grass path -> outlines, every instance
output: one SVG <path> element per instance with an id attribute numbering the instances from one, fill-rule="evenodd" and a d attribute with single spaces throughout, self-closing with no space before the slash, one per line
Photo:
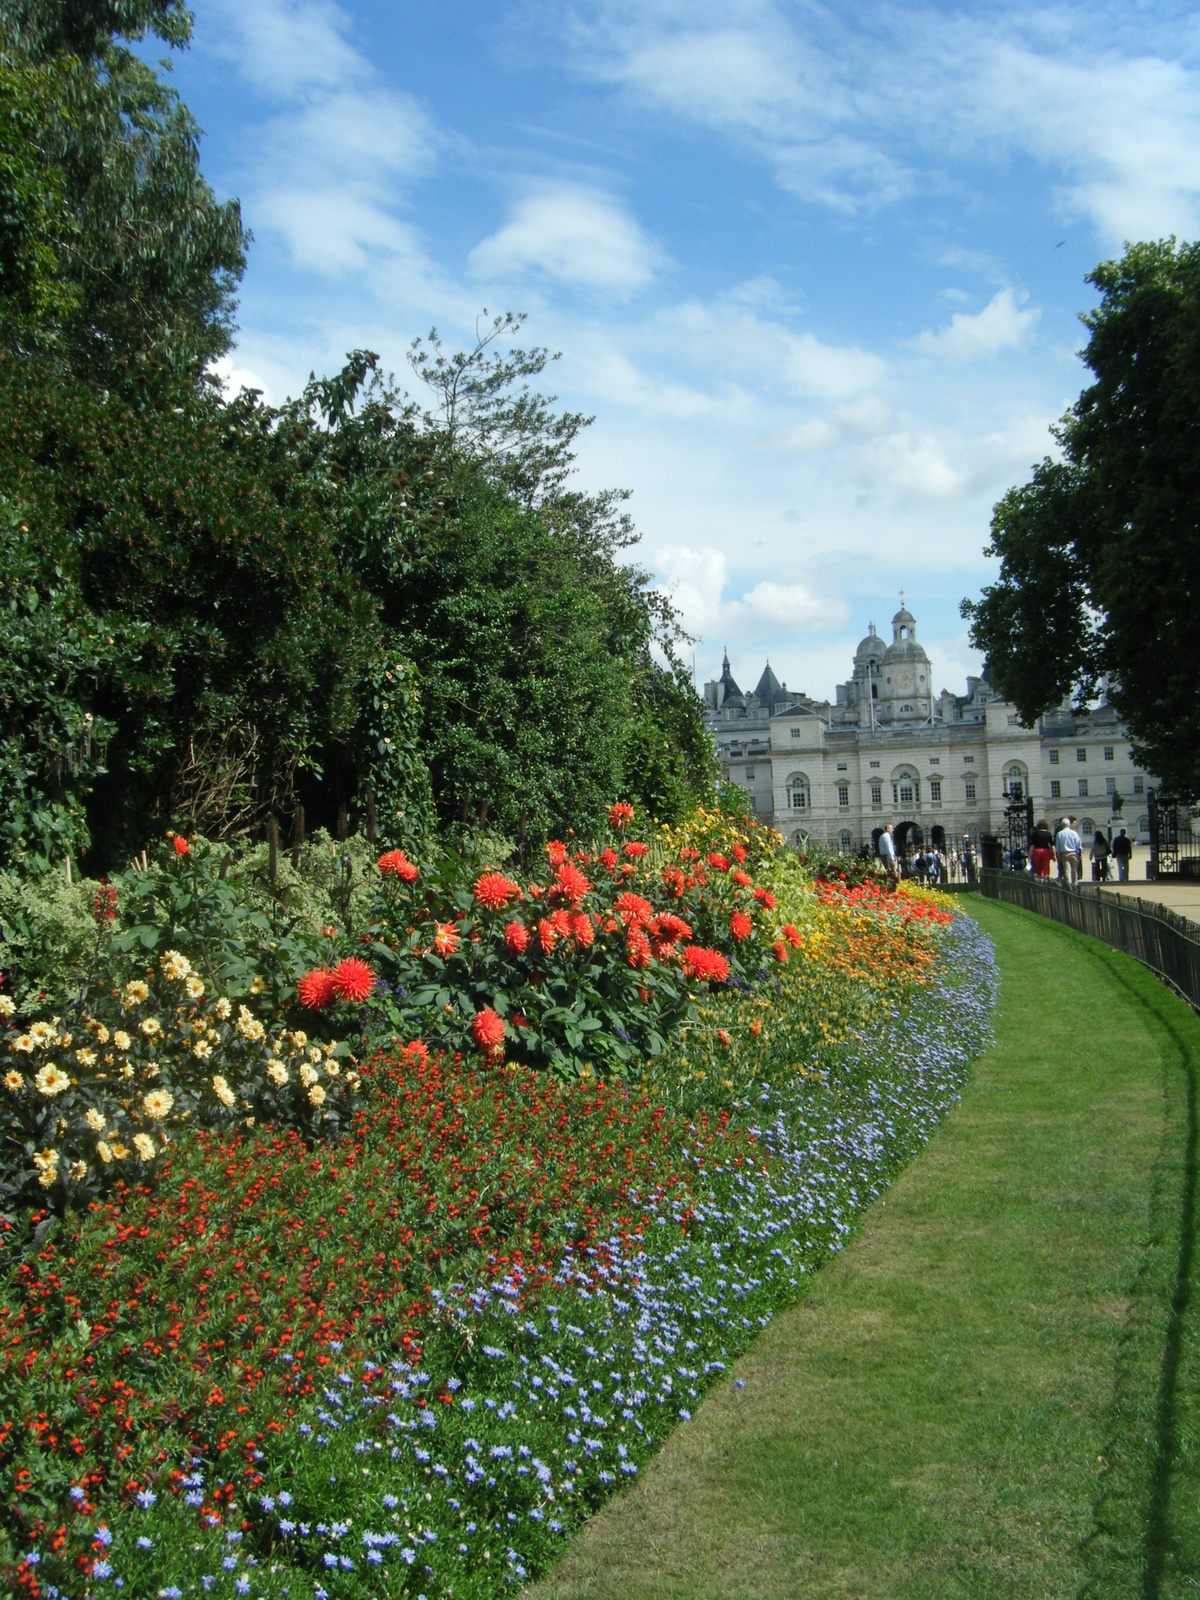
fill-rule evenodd
<path id="1" fill-rule="evenodd" d="M 1040 1600 L 1167 1600 L 1200 1595 L 1200 1292 L 1193 1290 L 1200 1020 L 1133 961 L 1033 915 L 972 897 L 971 909 L 995 941 L 1003 977 L 996 1046 L 979 1064 L 965 1097 L 930 1146 L 874 1208 L 846 1252 L 818 1276 L 806 1301 L 778 1319 L 689 1425 L 680 1427 L 634 1487 L 599 1513 L 528 1600 L 641 1600 L 645 1597 L 861 1597 L 865 1600 L 1024 1597 Z"/>

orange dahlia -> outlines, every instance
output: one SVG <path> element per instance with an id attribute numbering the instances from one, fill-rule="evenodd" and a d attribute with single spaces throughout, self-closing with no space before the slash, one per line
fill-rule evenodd
<path id="1" fill-rule="evenodd" d="M 744 912 L 736 911 L 730 917 L 730 930 L 736 940 L 741 941 L 748 937 L 752 931 L 752 921 Z"/>
<path id="2" fill-rule="evenodd" d="M 573 906 L 578 907 L 593 885 L 574 863 L 564 862 L 556 869 L 554 893 L 560 896 Z"/>
<path id="3" fill-rule="evenodd" d="M 503 1045 L 505 1034 L 504 1021 L 491 1007 L 478 1011 L 472 1022 L 472 1033 L 481 1050 L 489 1051 Z"/>
<path id="4" fill-rule="evenodd" d="M 477 903 L 485 909 L 494 911 L 505 909 L 510 902 L 520 897 L 519 886 L 503 874 L 496 872 L 489 872 L 481 875 L 476 881 L 474 887 L 474 897 Z"/>
<path id="5" fill-rule="evenodd" d="M 505 926 L 504 935 L 504 942 L 509 951 L 515 954 L 520 954 L 524 952 L 530 941 L 530 931 L 527 925 L 519 920 L 515 919 Z"/>
<path id="6" fill-rule="evenodd" d="M 433 941 L 433 948 L 439 956 L 446 957 L 454 953 L 458 948 L 460 941 L 460 936 L 453 923 L 435 923 L 435 935 Z"/>
<path id="7" fill-rule="evenodd" d="M 402 850 L 395 849 L 382 855 L 377 862 L 378 870 L 385 876 L 395 876 L 402 881 L 410 884 L 415 881 L 419 875 L 419 869 L 410 862 Z"/>
<path id="8" fill-rule="evenodd" d="M 639 927 L 633 927 L 628 930 L 626 938 L 627 946 L 627 961 L 630 966 L 639 969 L 648 966 L 653 958 L 650 943 L 644 931 Z"/>
<path id="9" fill-rule="evenodd" d="M 634 819 L 634 807 L 629 802 L 617 802 L 610 807 L 608 814 L 609 826 L 618 830 Z"/>
<path id="10" fill-rule="evenodd" d="M 349 958 L 340 962 L 331 975 L 332 990 L 338 997 L 353 1003 L 361 1003 L 370 995 L 376 984 L 375 974 L 368 964 L 358 958 Z"/>
<path id="11" fill-rule="evenodd" d="M 729 969 L 727 960 L 718 952 L 709 950 L 693 945 L 688 945 L 683 952 L 685 968 L 691 976 L 705 982 L 722 982 L 728 977 Z"/>
<path id="12" fill-rule="evenodd" d="M 297 985 L 297 994 L 302 1007 L 311 1010 L 323 1010 L 334 1000 L 336 992 L 334 986 L 333 975 L 325 966 L 306 973 L 301 977 Z"/>

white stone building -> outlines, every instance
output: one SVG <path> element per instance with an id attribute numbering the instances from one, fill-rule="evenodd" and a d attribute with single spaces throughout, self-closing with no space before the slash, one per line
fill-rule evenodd
<path id="1" fill-rule="evenodd" d="M 890 821 L 902 846 L 910 837 L 952 847 L 968 839 L 977 848 L 982 835 L 1005 833 L 1007 808 L 1031 796 L 1037 818 L 1073 815 L 1086 839 L 1114 824 L 1113 796 L 1123 797 L 1123 814 L 1115 819 L 1138 841 L 1148 840 L 1149 818 L 1145 795 L 1156 784 L 1133 760 L 1127 734 L 1112 708 L 1103 703 L 1080 717 L 1066 705 L 1025 729 L 1013 707 L 996 696 L 983 677 L 968 679 L 966 696 L 934 692 L 932 664 L 916 636 L 916 620 L 903 606 L 892 620 L 892 643 L 885 644 L 872 627 L 855 652 L 852 674 L 831 703 L 786 690 L 767 666 L 753 694 L 743 694 L 733 679 L 727 654 L 721 679 L 704 685 L 708 724 L 717 744 L 723 776 L 746 790 L 753 810 L 794 842 L 812 836 L 831 846 L 855 851 Z"/>

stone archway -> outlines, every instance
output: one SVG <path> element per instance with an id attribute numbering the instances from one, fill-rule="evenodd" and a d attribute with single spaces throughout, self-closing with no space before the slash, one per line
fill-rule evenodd
<path id="1" fill-rule="evenodd" d="M 907 820 L 896 825 L 894 831 L 894 840 L 898 857 L 902 857 L 910 844 L 918 848 L 924 843 L 924 832 L 918 823 L 912 820 Z"/>
<path id="2" fill-rule="evenodd" d="M 931 845 L 938 850 L 944 852 L 946 848 L 946 837 L 944 828 L 941 824 L 936 824 L 931 827 L 930 834 Z"/>

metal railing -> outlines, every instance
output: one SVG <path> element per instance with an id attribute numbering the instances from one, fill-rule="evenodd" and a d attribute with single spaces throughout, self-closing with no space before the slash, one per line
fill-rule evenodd
<path id="1" fill-rule="evenodd" d="M 1136 959 L 1177 990 L 1195 1008 L 1200 1010 L 1200 927 L 1161 905 L 1088 886 L 1072 889 L 1023 873 L 986 870 L 980 873 L 979 890 L 987 897 L 1014 904 L 1100 940 Z"/>

